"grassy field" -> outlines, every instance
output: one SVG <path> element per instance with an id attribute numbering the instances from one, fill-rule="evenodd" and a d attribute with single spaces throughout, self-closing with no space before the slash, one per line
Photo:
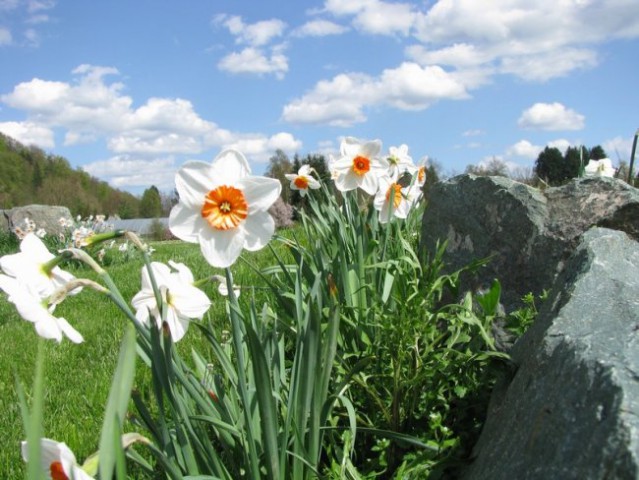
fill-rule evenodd
<path id="1" fill-rule="evenodd" d="M 103 413 L 126 319 L 120 311 L 105 297 L 93 291 L 87 291 L 68 299 L 56 309 L 56 315 L 66 318 L 84 337 L 85 342 L 77 346 L 65 339 L 60 345 L 54 341 L 43 341 L 45 350 L 45 388 L 44 433 L 47 437 L 66 442 L 75 453 L 79 462 L 97 450 Z M 23 478 L 24 466 L 20 456 L 20 442 L 25 436 L 16 392 L 16 381 L 20 380 L 28 393 L 31 388 L 39 339 L 32 325 L 20 318 L 4 294 L 0 293 L 0 339 L 3 345 L 0 351 L 0 431 L 4 432 L 0 439 L 0 479 Z M 223 272 L 212 268 L 203 259 L 197 245 L 180 242 L 154 243 L 153 259 L 164 262 L 171 260 L 184 263 L 191 268 L 196 279 Z M 140 288 L 141 257 L 131 261 L 117 262 L 106 268 L 125 298 L 130 300 Z M 239 285 L 259 285 L 259 278 L 251 269 L 272 265 L 274 261 L 271 251 L 267 248 L 257 253 L 244 253 L 243 259 L 234 266 L 235 283 Z M 225 327 L 226 319 L 224 304 L 214 284 L 209 283 L 203 288 L 214 303 L 204 320 Z M 177 345 L 187 359 L 193 346 L 201 347 L 197 329 L 191 328 L 184 340 Z M 139 363 L 135 384 L 140 385 L 148 381 L 147 371 Z M 66 268 L 77 276 L 93 278 L 92 271 L 86 268 Z M 272 246 L 285 255 L 284 247 L 273 241 Z M 257 290 L 257 297 L 263 296 L 264 292 Z"/>

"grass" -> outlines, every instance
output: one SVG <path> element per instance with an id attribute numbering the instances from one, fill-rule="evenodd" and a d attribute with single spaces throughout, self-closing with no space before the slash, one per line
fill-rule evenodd
<path id="1" fill-rule="evenodd" d="M 85 342 L 77 346 L 66 340 L 59 344 L 54 341 L 45 341 L 44 436 L 65 442 L 74 451 L 80 463 L 97 450 L 104 410 L 126 320 L 122 313 L 106 298 L 93 291 L 84 291 L 79 295 L 70 297 L 56 309 L 56 315 L 66 318 L 84 337 Z M 20 444 L 25 435 L 16 392 L 16 381 L 20 381 L 29 393 L 35 370 L 35 360 L 39 338 L 32 325 L 20 318 L 4 294 L 0 294 L 0 336 L 3 346 L 0 350 L 0 432 L 0 478 L 23 478 L 25 469 L 20 454 Z M 177 242 L 154 242 L 153 260 L 165 262 L 171 260 L 184 263 L 190 267 L 196 279 L 224 273 L 209 266 L 204 260 L 197 245 Z M 140 288 L 141 257 L 125 262 L 116 262 L 106 268 L 126 300 L 130 300 Z M 235 283 L 244 286 L 261 284 L 253 269 L 272 265 L 274 261 L 271 251 L 267 248 L 259 252 L 243 254 L 243 259 L 234 266 Z M 204 319 L 225 329 L 226 317 L 225 308 L 215 285 L 209 283 L 203 288 L 214 304 Z M 204 344 L 195 328 L 191 328 L 184 340 L 177 345 L 184 358 L 190 358 L 191 347 L 200 350 Z M 148 384 L 148 373 L 139 363 L 135 381 L 138 386 Z M 66 269 L 81 277 L 94 278 L 93 272 L 83 267 Z M 285 246 L 272 242 L 279 255 L 286 255 Z M 0 254 L 12 253 L 16 249 L 5 243 Z M 255 297 L 258 302 L 267 294 L 261 290 L 255 290 Z M 252 296 L 247 292 L 240 298 L 246 300 Z"/>

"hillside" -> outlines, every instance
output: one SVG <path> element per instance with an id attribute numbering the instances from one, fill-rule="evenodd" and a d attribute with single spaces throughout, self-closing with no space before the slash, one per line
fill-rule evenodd
<path id="1" fill-rule="evenodd" d="M 110 187 L 106 182 L 96 179 L 80 169 L 73 169 L 64 157 L 48 154 L 36 147 L 23 145 L 12 138 L 0 133 L 0 209 L 7 209 L 18 206 L 33 204 L 59 205 L 68 207 L 73 215 L 87 216 L 93 214 L 118 215 L 124 219 L 137 217 L 139 213 L 140 199 L 132 194 Z"/>

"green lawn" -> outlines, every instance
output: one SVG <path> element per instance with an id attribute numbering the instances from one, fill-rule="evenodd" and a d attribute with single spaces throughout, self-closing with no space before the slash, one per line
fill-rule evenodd
<path id="1" fill-rule="evenodd" d="M 67 443 L 80 462 L 97 449 L 104 409 L 126 319 L 123 315 L 108 299 L 94 291 L 86 290 L 79 295 L 68 298 L 56 309 L 56 315 L 66 318 L 84 337 L 85 342 L 77 346 L 66 339 L 59 344 L 54 341 L 43 341 L 45 349 L 45 391 L 44 432 L 45 436 Z M 25 437 L 15 386 L 18 378 L 30 392 L 35 368 L 35 360 L 39 339 L 32 325 L 20 318 L 4 294 L 0 292 L 0 337 L 3 346 L 0 350 L 0 431 L 5 432 L 0 438 L 0 479 L 23 478 L 24 466 L 20 456 L 20 442 Z M 208 265 L 201 256 L 198 245 L 175 242 L 153 243 L 156 250 L 152 255 L 154 260 L 165 262 L 171 260 L 184 263 L 191 268 L 196 279 L 223 272 Z M 127 262 L 116 262 L 107 269 L 126 300 L 130 300 L 140 288 L 140 273 L 143 260 L 139 257 Z M 271 250 L 267 248 L 257 253 L 244 253 L 243 259 L 234 266 L 235 283 L 239 285 L 259 285 L 259 278 L 249 265 L 258 268 L 274 264 Z M 224 328 L 226 317 L 224 303 L 214 284 L 207 284 L 204 288 L 214 304 L 205 319 Z M 205 344 L 200 340 L 197 329 L 191 328 L 184 340 L 176 346 L 189 359 L 192 346 L 199 348 Z M 67 268 L 77 276 L 95 278 L 92 271 L 86 268 Z M 136 383 L 140 385 L 148 381 L 146 370 L 138 363 Z M 273 241 L 272 246 L 285 255 L 284 247 Z M 256 290 L 257 299 L 266 295 L 263 290 Z M 248 299 L 250 293 L 242 295 Z"/>

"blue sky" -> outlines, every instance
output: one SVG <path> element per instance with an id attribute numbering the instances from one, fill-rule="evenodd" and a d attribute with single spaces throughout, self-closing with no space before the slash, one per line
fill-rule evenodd
<path id="1" fill-rule="evenodd" d="M 446 174 L 462 173 L 467 164 L 480 164 L 496 156 L 515 169 L 531 169 L 540 150 L 547 146 L 602 145 L 615 164 L 629 159 L 633 135 L 639 126 L 639 11 L 635 0 L 434 0 L 421 2 L 368 0 L 249 1 L 245 0 L 114 0 L 108 1 L 0 0 L 0 132 L 58 155 L 116 187 L 138 193 L 153 184 L 166 191 L 172 188 L 175 170 L 187 159 L 211 160 L 223 147 L 236 147 L 248 157 L 255 173 L 262 173 L 276 148 L 290 154 L 337 153 L 342 136 L 383 140 L 384 149 L 406 143 L 415 162 L 427 157 L 436 160 Z"/>

